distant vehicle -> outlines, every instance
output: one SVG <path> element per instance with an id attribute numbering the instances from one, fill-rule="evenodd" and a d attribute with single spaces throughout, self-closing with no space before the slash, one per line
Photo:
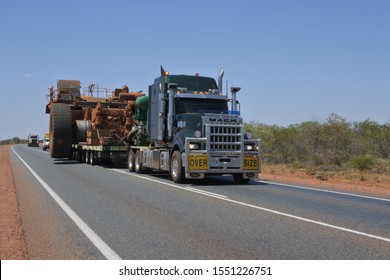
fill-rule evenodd
<path id="1" fill-rule="evenodd" d="M 37 134 L 32 134 L 28 135 L 28 147 L 38 147 L 39 145 L 38 141 L 39 137 Z"/>
<path id="2" fill-rule="evenodd" d="M 50 145 L 49 144 L 49 133 L 46 133 L 43 140 L 42 144 L 42 148 L 45 152 L 48 148 L 49 150 Z"/>

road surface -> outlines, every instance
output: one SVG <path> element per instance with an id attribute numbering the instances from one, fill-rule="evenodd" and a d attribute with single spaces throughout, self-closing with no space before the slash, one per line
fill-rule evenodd
<path id="1" fill-rule="evenodd" d="M 92 166 L 68 160 L 52 160 L 48 152 L 19 145 L 14 146 L 10 156 L 14 174 L 20 209 L 30 257 L 34 259 L 177 259 L 181 260 L 198 259 L 273 259 L 277 260 L 292 259 L 304 260 L 311 259 L 337 260 L 342 259 L 390 259 L 390 199 L 313 189 L 256 180 L 247 185 L 235 185 L 231 176 L 211 177 L 204 181 L 175 184 L 164 174 L 130 174 L 125 168 Z"/>

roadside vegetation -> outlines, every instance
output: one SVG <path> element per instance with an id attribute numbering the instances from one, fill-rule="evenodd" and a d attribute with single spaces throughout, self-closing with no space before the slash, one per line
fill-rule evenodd
<path id="1" fill-rule="evenodd" d="M 353 181 L 366 181 L 372 183 L 379 183 L 390 186 L 390 122 L 382 124 L 367 119 L 361 122 L 349 122 L 340 116 L 334 113 L 329 116 L 325 122 L 309 121 L 284 127 L 253 122 L 245 124 L 247 131 L 251 131 L 254 137 L 261 139 L 263 157 L 262 158 L 263 169 L 271 173 L 303 173 L 325 181 L 332 177 L 336 177 Z"/>
<path id="2" fill-rule="evenodd" d="M 25 139 L 21 139 L 18 137 L 13 137 L 12 139 L 0 140 L 0 145 L 4 145 L 17 144 L 26 144 L 27 142 L 27 140 Z"/>

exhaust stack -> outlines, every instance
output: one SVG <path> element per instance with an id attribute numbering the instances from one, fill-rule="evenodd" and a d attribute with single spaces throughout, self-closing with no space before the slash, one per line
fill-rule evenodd
<path id="1" fill-rule="evenodd" d="M 222 69 L 219 75 L 218 80 L 218 85 L 219 93 L 222 95 L 223 94 L 222 87 L 223 82 L 224 70 Z"/>

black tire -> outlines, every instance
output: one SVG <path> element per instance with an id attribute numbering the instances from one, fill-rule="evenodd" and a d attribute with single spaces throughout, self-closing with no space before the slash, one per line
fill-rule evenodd
<path id="1" fill-rule="evenodd" d="M 90 164 L 91 151 L 86 151 L 85 158 L 85 162 L 86 164 Z"/>
<path id="2" fill-rule="evenodd" d="M 233 177 L 236 184 L 249 184 L 247 183 L 251 180 L 248 178 L 244 178 L 243 175 L 244 174 L 238 173 L 234 174 L 233 173 Z"/>
<path id="3" fill-rule="evenodd" d="M 86 150 L 81 150 L 81 154 L 80 161 L 81 163 L 85 163 L 86 161 Z"/>
<path id="4" fill-rule="evenodd" d="M 133 150 L 129 150 L 128 155 L 127 166 L 128 164 L 128 169 L 130 172 L 134 172 L 135 170 L 135 155 Z"/>
<path id="5" fill-rule="evenodd" d="M 182 167 L 182 157 L 180 151 L 176 150 L 172 155 L 171 160 L 170 171 L 172 180 L 176 183 L 181 183 L 185 180 L 184 176 L 185 170 L 184 172 L 184 167 Z"/>
<path id="6" fill-rule="evenodd" d="M 96 153 L 95 151 L 91 151 L 90 154 L 89 162 L 90 160 L 90 165 L 96 165 L 97 163 Z"/>
<path id="7" fill-rule="evenodd" d="M 142 164 L 142 159 L 140 150 L 137 150 L 135 154 L 134 164 L 135 170 L 136 173 L 141 174 L 143 173 Z"/>
<path id="8" fill-rule="evenodd" d="M 71 156 L 72 132 L 72 118 L 71 109 L 70 105 L 61 103 L 53 103 L 50 116 L 50 125 L 49 129 L 50 137 L 50 156 L 53 158 L 67 158 Z"/>
<path id="9" fill-rule="evenodd" d="M 82 158 L 83 160 L 83 154 L 82 150 L 77 150 L 77 160 L 80 164 L 81 163 L 83 162 Z"/>

